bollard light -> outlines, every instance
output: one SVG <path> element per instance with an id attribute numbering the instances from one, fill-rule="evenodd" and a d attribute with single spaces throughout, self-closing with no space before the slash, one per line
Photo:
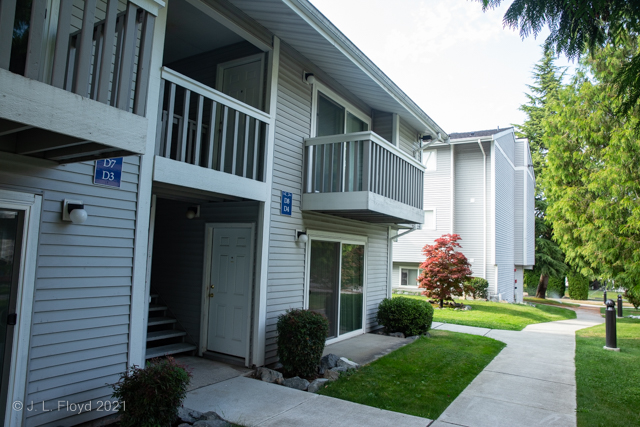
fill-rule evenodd
<path id="1" fill-rule="evenodd" d="M 623 316 L 623 306 L 622 295 L 620 294 L 618 294 L 617 303 L 617 316 L 618 318 L 622 318 Z"/>
<path id="2" fill-rule="evenodd" d="M 618 351 L 621 349 L 617 348 L 616 325 L 615 308 L 614 310 L 615 302 L 610 299 L 606 301 L 606 344 L 604 347 L 605 350 Z"/>
<path id="3" fill-rule="evenodd" d="M 606 306 L 607 298 L 607 292 L 605 288 L 603 295 L 603 301 L 605 304 Z"/>

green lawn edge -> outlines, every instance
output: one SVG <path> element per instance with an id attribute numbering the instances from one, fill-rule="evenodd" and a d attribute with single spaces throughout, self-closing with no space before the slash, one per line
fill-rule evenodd
<path id="1" fill-rule="evenodd" d="M 485 328 L 520 331 L 530 324 L 542 323 L 561 320 L 576 319 L 576 313 L 570 309 L 541 304 L 534 307 L 524 304 L 512 304 L 472 300 L 461 300 L 465 305 L 469 305 L 472 309 L 468 311 L 448 308 L 434 310 L 434 322 L 438 322 Z M 394 295 L 393 298 L 410 298 L 426 300 L 425 296 Z"/>
<path id="2" fill-rule="evenodd" d="M 342 375 L 337 381 L 330 383 L 318 392 L 320 394 L 382 409 L 436 420 L 441 414 L 507 344 L 487 337 L 444 331 L 430 331 L 431 338 L 423 337 L 357 370 Z"/>
<path id="3" fill-rule="evenodd" d="M 640 426 L 640 412 L 639 408 L 640 396 L 640 344 L 640 320 L 632 319 L 617 319 L 617 345 L 621 351 L 617 352 L 604 350 L 606 336 L 604 324 L 576 331 L 576 351 L 577 423 L 578 427 L 615 426 L 620 427 Z"/>

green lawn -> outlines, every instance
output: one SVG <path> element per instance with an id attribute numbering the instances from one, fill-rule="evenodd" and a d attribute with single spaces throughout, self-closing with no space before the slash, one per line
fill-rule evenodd
<path id="1" fill-rule="evenodd" d="M 533 297 L 524 297 L 524 301 L 536 304 L 543 304 L 556 306 L 575 307 L 579 307 L 580 305 L 581 304 L 571 303 L 561 302 L 550 299 L 545 299 Z"/>
<path id="2" fill-rule="evenodd" d="M 639 316 L 640 314 L 640 310 L 635 310 L 637 309 L 631 308 L 623 307 L 623 316 L 633 315 L 635 316 Z M 605 313 L 606 307 L 600 307 L 600 313 L 604 315 Z M 616 311 L 617 314 L 617 307 L 615 307 Z"/>
<path id="3" fill-rule="evenodd" d="M 568 309 L 546 305 L 539 305 L 535 308 L 527 305 L 499 303 L 473 300 L 469 301 L 460 301 L 473 308 L 469 311 L 447 308 L 434 310 L 434 321 L 439 322 L 496 329 L 516 330 L 518 331 L 530 324 L 577 318 L 575 312 Z M 402 297 L 427 300 L 425 296 L 394 295 L 393 297 Z"/>
<path id="4" fill-rule="evenodd" d="M 603 296 L 604 298 L 604 292 L 599 290 L 598 291 L 590 290 L 589 291 L 588 299 L 591 300 L 604 302 Z M 617 299 L 618 294 L 619 294 L 623 295 L 623 301 L 627 303 L 627 299 L 624 297 L 624 292 L 607 291 L 607 298 L 616 301 Z"/>
<path id="5" fill-rule="evenodd" d="M 630 319 L 617 319 L 617 344 L 621 351 L 617 352 L 602 350 L 605 343 L 605 324 L 576 331 L 576 371 L 577 393 L 577 419 L 579 427 L 604 426 L 628 427 L 640 425 L 640 368 L 640 320 Z"/>
<path id="6" fill-rule="evenodd" d="M 352 373 L 343 376 L 320 391 L 321 394 L 378 408 L 432 419 L 436 419 L 465 388 L 504 347 L 504 343 L 485 337 L 437 330 L 431 332 L 431 338 L 421 337 L 414 342 L 391 353 Z"/>

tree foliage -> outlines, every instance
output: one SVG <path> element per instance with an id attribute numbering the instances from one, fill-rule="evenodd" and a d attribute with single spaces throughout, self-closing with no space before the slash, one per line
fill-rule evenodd
<path id="1" fill-rule="evenodd" d="M 577 58 L 587 49 L 594 58 L 598 50 L 607 46 L 621 46 L 640 34 L 640 0 L 514 0 L 503 17 L 503 22 L 506 27 L 518 29 L 522 37 L 537 36 L 546 25 L 551 31 L 545 42 L 545 46 L 559 54 L 563 53 L 570 58 Z M 617 106 L 619 112 L 628 112 L 637 106 L 640 95 L 640 53 L 636 50 L 628 55 L 620 65 L 614 76 L 614 92 L 621 101 Z M 477 0 L 483 3 L 483 10 L 498 7 L 503 0 Z"/>
<path id="2" fill-rule="evenodd" d="M 457 234 L 446 234 L 435 240 L 433 245 L 424 245 L 423 252 L 427 259 L 422 263 L 420 267 L 422 271 L 418 279 L 418 286 L 426 290 L 422 292 L 427 297 L 439 300 L 441 308 L 444 300 L 453 301 L 453 296 L 462 296 L 464 292 L 464 285 L 471 273 L 471 266 L 464 254 L 455 250 L 462 247 L 458 242 L 462 238 Z"/>
<path id="3" fill-rule="evenodd" d="M 626 287 L 638 286 L 640 281 L 640 191 L 640 146 L 634 130 L 639 126 L 637 114 L 620 114 L 621 99 L 617 96 L 616 75 L 624 66 L 629 57 L 639 50 L 635 41 L 623 47 L 609 46 L 595 52 L 593 57 L 585 57 L 578 72 L 571 82 L 558 92 L 558 98 L 551 106 L 555 113 L 546 119 L 544 129 L 549 150 L 545 175 L 546 193 L 549 199 L 548 217 L 552 220 L 556 238 L 569 263 L 584 275 L 612 279 Z"/>

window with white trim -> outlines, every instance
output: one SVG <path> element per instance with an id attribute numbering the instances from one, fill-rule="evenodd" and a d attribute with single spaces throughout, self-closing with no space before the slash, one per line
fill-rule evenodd
<path id="1" fill-rule="evenodd" d="M 370 117 L 357 108 L 333 91 L 316 80 L 313 84 L 314 114 L 313 132 L 316 137 L 359 132 L 370 130 L 371 122 Z"/>
<path id="2" fill-rule="evenodd" d="M 400 286 L 413 286 L 417 287 L 418 285 L 417 278 L 419 277 L 421 270 L 413 268 L 400 268 Z"/>

